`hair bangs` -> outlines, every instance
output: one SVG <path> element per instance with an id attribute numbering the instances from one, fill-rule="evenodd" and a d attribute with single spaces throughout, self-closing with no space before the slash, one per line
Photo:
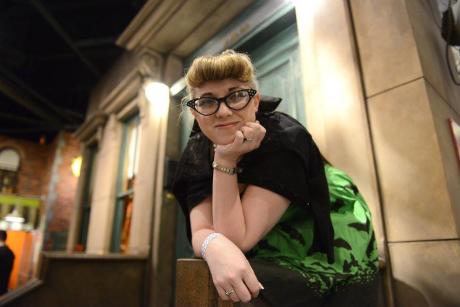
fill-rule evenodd
<path id="1" fill-rule="evenodd" d="M 194 60 L 185 78 L 190 93 L 193 88 L 198 87 L 209 81 L 216 81 L 228 79 L 234 79 L 243 82 L 251 83 L 252 86 L 256 86 L 257 82 L 255 79 L 254 69 L 250 59 L 246 54 L 238 53 L 232 50 L 228 50 L 216 56 L 204 56 Z"/>

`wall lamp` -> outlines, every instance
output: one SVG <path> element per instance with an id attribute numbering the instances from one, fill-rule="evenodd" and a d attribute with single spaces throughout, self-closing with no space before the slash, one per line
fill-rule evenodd
<path id="1" fill-rule="evenodd" d="M 154 114 L 159 117 L 163 117 L 167 115 L 169 107 L 170 97 L 170 92 L 169 88 L 166 84 L 159 82 L 147 79 L 144 83 L 145 96 L 152 106 Z"/>

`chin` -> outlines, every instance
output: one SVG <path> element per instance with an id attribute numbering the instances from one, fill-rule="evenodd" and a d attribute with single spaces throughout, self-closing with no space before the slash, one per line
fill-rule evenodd
<path id="1" fill-rule="evenodd" d="M 226 137 L 219 137 L 221 138 L 216 138 L 213 140 L 212 140 L 214 144 L 219 145 L 227 145 L 233 143 L 234 139 L 234 137 L 230 137 L 224 138 Z"/>

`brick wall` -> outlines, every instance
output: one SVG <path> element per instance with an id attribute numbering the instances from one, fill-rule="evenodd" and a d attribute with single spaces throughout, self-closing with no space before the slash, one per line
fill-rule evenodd
<path id="1" fill-rule="evenodd" d="M 80 155 L 80 144 L 78 140 L 73 137 L 71 133 L 65 132 L 60 132 L 50 144 L 41 145 L 30 141 L 11 138 L 6 136 L 0 135 L 0 150 L 4 148 L 13 148 L 17 150 L 21 157 L 18 179 L 17 194 L 28 196 L 43 196 L 42 210 L 45 210 L 46 228 L 44 250 L 60 250 L 64 248 L 69 228 L 78 180 L 72 173 L 71 166 L 73 159 Z"/>
<path id="2" fill-rule="evenodd" d="M 72 161 L 80 155 L 80 143 L 69 133 L 65 132 L 61 132 L 55 139 L 52 145 L 54 150 L 53 156 L 49 163 L 47 194 L 45 203 L 47 210 L 46 215 L 47 225 L 44 248 L 47 250 L 60 250 L 65 249 L 65 245 L 73 209 L 78 180 L 72 173 L 71 168 Z"/>
<path id="3" fill-rule="evenodd" d="M 39 196 L 43 194 L 46 183 L 46 178 L 48 159 L 51 154 L 51 145 L 46 144 L 44 145 L 25 140 L 11 138 L 0 134 L 0 150 L 6 148 L 12 148 L 18 151 L 21 157 L 18 178 L 17 194 L 29 196 Z"/>

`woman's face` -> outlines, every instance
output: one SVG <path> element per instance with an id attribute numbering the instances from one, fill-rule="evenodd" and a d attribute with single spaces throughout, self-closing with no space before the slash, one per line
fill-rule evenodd
<path id="1" fill-rule="evenodd" d="M 235 137 L 235 133 L 247 122 L 254 122 L 256 118 L 255 114 L 258 109 L 260 97 L 258 93 L 251 100 L 247 106 L 241 110 L 236 111 L 227 107 L 225 103 L 221 103 L 217 112 L 209 116 L 202 115 L 192 109 L 192 113 L 199 125 L 202 131 L 214 144 L 223 145 L 232 143 Z M 233 92 L 238 90 L 250 88 L 248 84 L 234 79 L 227 79 L 216 81 L 208 81 L 201 86 L 193 89 L 193 97 L 202 97 L 207 96 L 215 98 L 219 98 L 224 97 Z"/>

